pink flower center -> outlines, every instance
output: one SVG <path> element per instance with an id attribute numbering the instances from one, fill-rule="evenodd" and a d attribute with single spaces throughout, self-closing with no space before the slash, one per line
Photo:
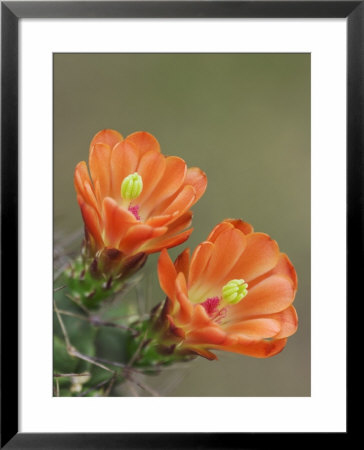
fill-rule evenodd
<path id="1" fill-rule="evenodd" d="M 217 297 L 208 298 L 203 302 L 201 304 L 205 309 L 208 314 L 211 315 L 217 312 L 218 304 L 219 306 L 220 301 L 219 297 L 215 296 Z"/>
<path id="2" fill-rule="evenodd" d="M 220 298 L 216 296 L 217 297 L 207 298 L 204 302 L 200 303 L 205 309 L 208 314 L 211 318 L 211 319 L 217 323 L 221 322 L 226 316 L 227 312 L 227 310 L 225 307 L 220 309 L 218 307 L 220 302 Z"/>
<path id="3" fill-rule="evenodd" d="M 140 216 L 139 215 L 139 205 L 134 205 L 136 206 L 129 206 L 128 211 L 132 213 L 137 220 L 141 220 Z"/>

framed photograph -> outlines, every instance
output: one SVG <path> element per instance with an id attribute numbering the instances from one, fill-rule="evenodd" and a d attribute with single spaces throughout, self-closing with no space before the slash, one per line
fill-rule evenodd
<path id="1" fill-rule="evenodd" d="M 229 448 L 262 446 L 265 439 L 309 439 L 311 433 L 347 438 L 347 300 L 356 294 L 362 249 L 362 194 L 364 4 L 360 2 L 214 2 L 175 1 L 95 2 L 13 2 L 2 2 L 2 126 L 1 355 L 2 448 Z"/>

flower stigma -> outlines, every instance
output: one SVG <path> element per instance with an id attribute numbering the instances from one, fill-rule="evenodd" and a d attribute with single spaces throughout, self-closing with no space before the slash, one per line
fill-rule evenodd
<path id="1" fill-rule="evenodd" d="M 222 299 L 225 303 L 232 304 L 236 304 L 242 300 L 248 293 L 248 284 L 242 279 L 233 279 L 228 282 L 222 289 Z"/>
<path id="2" fill-rule="evenodd" d="M 125 177 L 121 185 L 121 197 L 125 200 L 130 201 L 134 200 L 139 197 L 143 189 L 143 181 L 141 176 L 136 172 Z"/>

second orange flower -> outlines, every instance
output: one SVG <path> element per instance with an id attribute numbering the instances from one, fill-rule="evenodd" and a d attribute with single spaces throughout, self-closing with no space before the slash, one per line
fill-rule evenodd
<path id="1" fill-rule="evenodd" d="M 254 232 L 251 225 L 240 220 L 227 219 L 215 227 L 205 241 L 198 245 L 190 258 L 188 249 L 181 253 L 174 264 L 165 249 L 161 254 L 158 268 L 160 284 L 167 296 L 162 313 L 162 340 L 175 351 L 200 355 L 210 359 L 218 359 L 211 350 L 222 350 L 262 358 L 270 357 L 278 353 L 285 347 L 287 338 L 296 332 L 298 321 L 296 311 L 292 304 L 297 290 L 297 278 L 295 269 L 287 256 L 279 250 L 278 244 L 266 234 Z"/>

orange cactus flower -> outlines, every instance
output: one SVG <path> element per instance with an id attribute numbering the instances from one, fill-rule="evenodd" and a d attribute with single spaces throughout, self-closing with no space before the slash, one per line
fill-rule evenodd
<path id="1" fill-rule="evenodd" d="M 136 132 L 124 139 L 117 131 L 106 129 L 97 133 L 91 141 L 89 153 L 90 178 L 85 161 L 78 163 L 75 170 L 74 180 L 78 201 L 85 225 L 88 244 L 93 255 L 103 248 L 117 249 L 122 255 L 130 257 L 142 253 L 148 254 L 181 244 L 190 236 L 192 229 L 185 229 L 190 226 L 192 215 L 190 208 L 204 193 L 207 182 L 206 176 L 199 168 L 193 167 L 188 169 L 184 160 L 175 156 L 165 156 L 161 153 L 158 141 L 148 132 Z"/>
<path id="2" fill-rule="evenodd" d="M 198 354 L 209 359 L 217 359 L 216 355 L 209 350 L 223 350 L 263 358 L 272 356 L 280 352 L 286 344 L 287 337 L 296 332 L 298 321 L 296 312 L 292 304 L 297 288 L 297 278 L 295 270 L 287 255 L 280 252 L 277 243 L 266 234 L 254 232 L 252 226 L 240 220 L 225 220 L 214 228 L 206 240 L 197 246 L 190 260 L 188 248 L 173 263 L 165 249 L 159 257 L 158 270 L 160 285 L 168 297 L 162 313 L 165 319 L 169 324 L 167 337 L 174 336 L 176 350 Z"/>

